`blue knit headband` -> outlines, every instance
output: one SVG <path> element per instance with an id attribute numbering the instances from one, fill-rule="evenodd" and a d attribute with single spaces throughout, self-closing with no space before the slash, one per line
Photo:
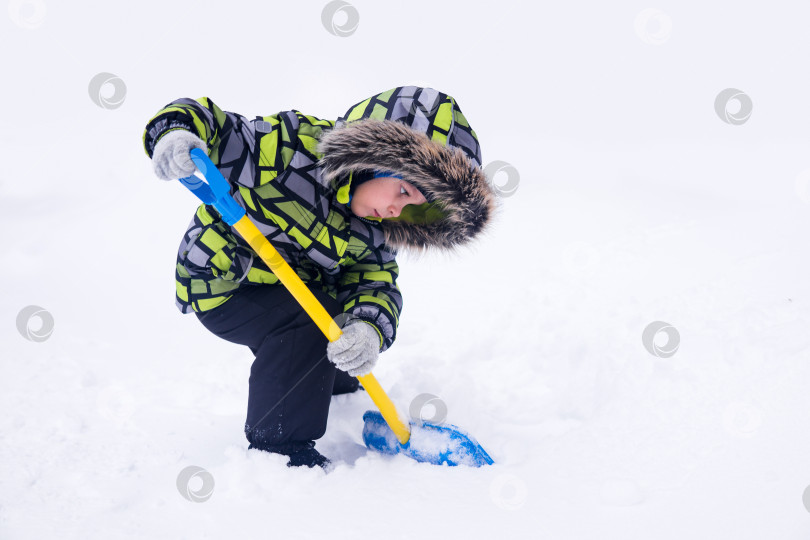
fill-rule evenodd
<path id="1" fill-rule="evenodd" d="M 373 178 L 390 177 L 394 177 L 399 179 L 402 180 L 402 177 L 398 175 L 391 173 L 380 171 L 374 170 L 374 173 Z"/>

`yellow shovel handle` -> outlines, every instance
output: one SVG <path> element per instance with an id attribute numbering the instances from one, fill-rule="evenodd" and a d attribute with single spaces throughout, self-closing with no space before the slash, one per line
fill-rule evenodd
<path id="1" fill-rule="evenodd" d="M 341 329 L 299 277 L 255 225 L 245 215 L 232 226 L 248 243 L 306 311 L 330 342 L 337 340 L 342 334 Z M 393 403 L 384 391 L 371 372 L 358 378 L 401 444 L 405 444 L 409 440 L 410 432 L 407 423 L 403 421 Z"/>

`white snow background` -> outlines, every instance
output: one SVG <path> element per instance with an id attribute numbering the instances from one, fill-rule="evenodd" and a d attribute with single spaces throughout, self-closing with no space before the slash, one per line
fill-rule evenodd
<path id="1" fill-rule="evenodd" d="M 354 0 L 334 16 L 344 26 L 355 9 L 360 24 L 344 37 L 329 31 L 321 19 L 328 2 L 12 0 L 0 20 L 2 123 L 0 134 L 0 268 L 3 290 L 0 317 L 0 538 L 333 538 L 764 539 L 797 540 L 810 538 L 810 430 L 810 259 L 807 255 L 810 206 L 810 38 L 807 2 L 585 1 L 560 3 L 411 1 L 399 3 Z M 484 162 L 504 161 L 515 169 L 493 176 L 495 185 L 517 180 L 517 190 L 499 197 L 500 211 L 491 233 L 458 256 L 399 257 L 404 304 L 397 342 L 381 356 L 374 373 L 403 412 L 421 394 L 432 394 L 447 407 L 446 421 L 471 432 L 497 463 L 480 469 L 429 465 L 368 452 L 362 444 L 362 413 L 375 407 L 365 393 L 334 397 L 327 432 L 316 447 L 336 463 L 335 471 L 286 468 L 286 457 L 248 450 L 243 432 L 251 352 L 209 334 L 193 315 L 181 315 L 173 303 L 176 248 L 198 202 L 181 184 L 158 181 L 140 142 L 145 124 L 174 98 L 208 96 L 223 109 L 252 117 L 293 109 L 331 120 L 374 93 L 407 84 L 430 86 L 454 96 L 481 140 Z M 647 352 L 641 333 L 656 320 L 670 324 L 680 334 L 676 353 L 665 358 Z M 729 87 L 743 92 L 754 106 L 750 118 L 737 125 L 721 120 L 714 100 Z M 45 341 L 30 341 L 17 328 L 18 313 L 33 304 L 53 316 L 53 332 Z M 215 482 L 209 499 L 195 503 L 180 495 L 177 478 L 189 465 L 205 470 L 186 486 L 198 492 L 206 475 Z M 108 83 L 91 97 L 90 80 L 108 72 L 125 83 L 124 95 Z M 744 97 L 721 106 L 732 116 L 743 107 Z M 32 316 L 27 330 L 36 333 L 43 319 Z M 662 331 L 654 343 L 670 348 Z"/>

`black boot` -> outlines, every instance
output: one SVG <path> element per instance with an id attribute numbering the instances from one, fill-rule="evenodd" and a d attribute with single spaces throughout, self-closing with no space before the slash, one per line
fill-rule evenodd
<path id="1" fill-rule="evenodd" d="M 288 467 L 306 466 L 311 468 L 316 466 L 320 466 L 326 470 L 330 468 L 332 462 L 316 450 L 314 441 L 293 441 L 293 442 L 277 445 L 269 445 L 261 447 L 250 444 L 248 448 L 253 450 L 253 448 L 289 456 Z"/>

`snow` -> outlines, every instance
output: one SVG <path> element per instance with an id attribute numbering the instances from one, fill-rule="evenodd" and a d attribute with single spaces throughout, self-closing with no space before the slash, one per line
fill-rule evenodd
<path id="1" fill-rule="evenodd" d="M 544 7 L 515 3 L 411 2 L 407 11 L 443 21 L 415 28 L 398 7 L 355 3 L 361 18 L 356 34 L 342 38 L 327 33 L 319 17 L 326 2 L 217 4 L 145 1 L 121 11 L 97 1 L 47 2 L 21 4 L 29 20 L 47 8 L 40 24 L 20 25 L 10 15 L 2 20 L 4 129 L 0 130 L 0 213 L 3 298 L 0 308 L 0 538 L 346 538 L 370 534 L 387 538 L 806 539 L 810 533 L 809 499 L 810 261 L 807 250 L 810 203 L 808 72 L 794 64 L 809 48 L 805 4 L 787 1 L 759 10 L 728 1 L 659 6 L 671 17 L 671 36 L 658 46 L 635 34 L 636 15 L 649 6 L 592 2 Z M 251 351 L 220 340 L 173 305 L 175 251 L 197 203 L 180 185 L 157 181 L 139 144 L 144 124 L 159 108 L 175 98 L 210 96 L 220 107 L 250 116 L 291 108 L 330 119 L 371 94 L 417 80 L 455 96 L 481 140 L 485 162 L 504 160 L 520 173 L 519 187 L 502 202 L 495 229 L 481 242 L 455 256 L 399 257 L 404 305 L 397 343 L 381 357 L 375 375 L 402 412 L 422 393 L 437 396 L 446 407 L 446 421 L 469 431 L 495 461 L 489 468 L 441 467 L 368 451 L 362 443 L 363 413 L 374 406 L 364 392 L 333 397 L 327 432 L 316 447 L 337 465 L 333 471 L 286 468 L 284 457 L 247 450 L 243 431 Z M 714 98 L 726 88 L 739 88 L 753 98 L 753 114 L 742 126 L 723 123 L 714 111 Z M 113 72 L 126 82 L 127 96 L 120 108 L 102 109 L 88 97 L 88 82 L 100 72 Z M 26 306 L 40 306 L 54 317 L 53 333 L 43 341 L 28 341 L 18 331 L 15 318 Z M 641 335 L 656 320 L 674 326 L 681 340 L 674 355 L 658 358 L 646 350 Z M 210 498 L 196 504 L 180 493 L 177 477 L 191 465 L 205 471 L 187 481 L 191 492 L 210 490 Z M 256 56 L 286 54 L 282 62 Z"/>

